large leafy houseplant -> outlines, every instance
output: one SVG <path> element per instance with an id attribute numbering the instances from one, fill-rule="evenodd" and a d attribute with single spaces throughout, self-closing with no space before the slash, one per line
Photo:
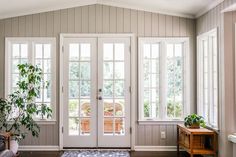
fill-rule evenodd
<path id="1" fill-rule="evenodd" d="M 41 87 L 48 88 L 49 83 L 43 81 L 42 68 L 41 70 L 38 66 L 34 66 L 30 64 L 18 64 L 19 76 L 19 80 L 14 91 L 5 99 L 0 98 L 0 130 L 6 132 L 10 132 L 17 141 L 24 139 L 29 131 L 33 137 L 39 137 L 40 128 L 35 119 L 36 116 L 40 116 L 42 118 L 46 117 L 49 118 L 52 116 L 52 110 L 45 104 L 39 104 L 35 102 L 36 98 L 39 96 Z"/>
<path id="2" fill-rule="evenodd" d="M 206 125 L 203 117 L 196 114 L 190 114 L 192 115 L 188 115 L 184 120 L 184 124 L 186 127 L 193 128 L 200 128 L 200 126 L 202 127 L 206 127 Z"/>

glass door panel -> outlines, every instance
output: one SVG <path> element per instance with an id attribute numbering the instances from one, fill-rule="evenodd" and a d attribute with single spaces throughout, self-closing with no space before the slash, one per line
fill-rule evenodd
<path id="1" fill-rule="evenodd" d="M 130 121 L 129 112 L 130 108 L 129 95 L 129 87 L 130 83 L 129 76 L 129 61 L 130 54 L 129 49 L 130 43 L 130 39 L 119 38 L 114 39 L 110 39 L 101 38 L 98 42 L 99 49 L 98 56 L 98 87 L 99 99 L 98 105 L 103 106 L 98 108 L 98 145 L 101 147 L 113 147 L 119 145 L 123 147 L 130 147 L 130 138 L 129 127 L 125 127 L 130 125 Z"/>
<path id="2" fill-rule="evenodd" d="M 65 104 L 64 109 L 64 118 L 68 123 L 64 126 L 65 128 L 64 145 L 68 147 L 93 147 L 97 146 L 96 137 L 96 101 L 95 96 L 96 94 L 94 88 L 92 91 L 92 87 L 96 87 L 96 67 L 92 65 L 96 64 L 96 60 L 94 55 L 96 55 L 96 39 L 88 39 L 84 38 L 80 39 L 79 38 L 73 39 L 72 38 L 65 41 L 64 63 L 66 66 L 64 67 L 66 73 L 64 73 L 65 87 L 64 91 L 65 95 L 69 94 L 64 101 Z M 78 142 L 82 140 L 84 142 Z"/>

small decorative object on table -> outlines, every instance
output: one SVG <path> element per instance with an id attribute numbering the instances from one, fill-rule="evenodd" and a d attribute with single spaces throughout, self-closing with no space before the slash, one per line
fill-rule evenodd
<path id="1" fill-rule="evenodd" d="M 203 117 L 196 114 L 190 114 L 192 115 L 188 115 L 184 120 L 184 125 L 189 128 L 195 129 L 199 129 L 200 127 L 200 126 L 204 128 L 206 127 L 205 122 Z"/>

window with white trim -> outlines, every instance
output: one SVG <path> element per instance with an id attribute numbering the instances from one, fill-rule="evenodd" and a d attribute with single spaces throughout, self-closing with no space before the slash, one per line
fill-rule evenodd
<path id="1" fill-rule="evenodd" d="M 205 121 L 206 121 L 207 125 L 213 128 L 218 128 L 218 57 L 217 36 L 217 29 L 213 29 L 213 30 L 198 36 L 197 42 L 198 46 L 198 61 L 197 65 L 198 71 L 198 80 L 197 84 L 198 88 L 198 92 L 197 93 L 198 97 L 197 102 L 198 100 L 198 114 L 199 114 L 204 117 Z"/>
<path id="2" fill-rule="evenodd" d="M 16 84 L 19 79 L 19 73 L 17 65 L 19 64 L 28 63 L 39 66 L 42 70 L 43 74 L 43 82 L 48 82 L 49 84 L 48 88 L 45 87 L 45 85 L 42 85 L 40 96 L 34 102 L 41 104 L 45 104 L 53 110 L 52 117 L 48 120 L 55 120 L 56 118 L 56 79 L 56 42 L 55 38 L 6 38 L 6 42 L 5 73 L 5 93 L 6 97 L 16 88 Z M 35 119 L 39 121 L 41 117 L 36 116 Z"/>
<path id="3" fill-rule="evenodd" d="M 142 121 L 152 120 L 156 121 L 171 120 L 183 120 L 184 116 L 189 112 L 189 100 L 187 96 L 186 91 L 189 85 L 187 85 L 189 77 L 189 58 L 188 60 L 189 52 L 189 38 L 139 38 L 139 120 Z"/>

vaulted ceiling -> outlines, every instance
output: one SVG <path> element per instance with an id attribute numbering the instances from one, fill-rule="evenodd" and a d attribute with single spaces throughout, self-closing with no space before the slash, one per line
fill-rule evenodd
<path id="1" fill-rule="evenodd" d="M 136 9 L 148 11 L 161 13 L 171 15 L 181 16 L 183 17 L 194 18 L 200 16 L 208 10 L 214 7 L 218 4 L 224 0 L 0 0 L 0 19 L 11 17 L 24 15 L 43 12 L 61 9 L 69 8 L 79 6 L 97 4 L 102 4 L 126 8 Z"/>

